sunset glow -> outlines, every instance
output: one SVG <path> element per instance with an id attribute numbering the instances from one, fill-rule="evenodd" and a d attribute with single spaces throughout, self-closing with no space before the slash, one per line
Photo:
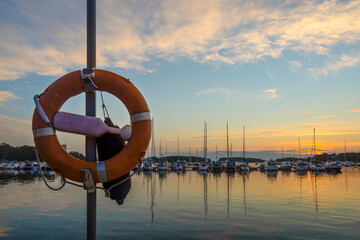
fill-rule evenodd
<path id="1" fill-rule="evenodd" d="M 288 155 L 298 154 L 298 137 L 300 137 L 302 154 L 310 154 L 314 127 L 316 131 L 316 152 L 343 152 L 345 140 L 349 151 L 360 152 L 360 107 L 359 98 L 360 80 L 360 26 L 358 22 L 360 14 L 360 1 L 300 1 L 294 3 L 283 1 L 122 1 L 109 0 L 97 2 L 97 68 L 109 70 L 129 78 L 145 97 L 155 120 L 155 135 L 157 148 L 161 139 L 169 154 L 177 152 L 177 136 L 180 140 L 180 152 L 187 155 L 191 146 L 193 154 L 202 152 L 203 122 L 208 122 L 208 149 L 214 153 L 216 145 L 221 152 L 226 148 L 226 122 L 229 121 L 229 134 L 235 156 L 242 152 L 242 128 L 246 126 L 246 151 L 253 156 L 268 158 L 262 151 L 274 151 L 280 155 L 282 147 Z M 44 91 L 48 85 L 66 73 L 84 68 L 86 61 L 86 22 L 85 1 L 7 1 L 0 1 L 0 27 L 2 34 L 0 41 L 0 141 L 15 145 L 33 145 L 31 122 L 34 106 L 32 97 Z M 129 123 L 129 117 L 124 106 L 111 96 L 105 93 L 105 103 L 115 124 L 122 125 Z M 59 133 L 59 140 L 73 150 L 84 152 L 84 142 L 83 137 Z M 84 94 L 65 104 L 62 110 L 84 115 Z M 97 101 L 97 116 L 102 117 L 101 102 L 98 94 Z"/>

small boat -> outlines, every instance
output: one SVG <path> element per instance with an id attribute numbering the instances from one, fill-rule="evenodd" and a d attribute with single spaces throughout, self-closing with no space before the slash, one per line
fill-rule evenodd
<path id="1" fill-rule="evenodd" d="M 213 171 L 221 171 L 223 167 L 222 161 L 216 161 L 215 163 L 215 161 L 211 163 L 211 167 Z"/>
<path id="2" fill-rule="evenodd" d="M 340 172 L 342 167 L 341 163 L 338 161 L 327 161 L 325 165 L 325 171 L 338 172 Z"/>
<path id="3" fill-rule="evenodd" d="M 40 166 L 37 162 L 33 162 L 32 165 L 32 170 L 40 171 L 38 170 L 40 170 Z"/>
<path id="4" fill-rule="evenodd" d="M 151 160 L 146 160 L 148 161 L 144 161 L 143 164 L 142 170 L 145 171 L 153 171 L 153 166 Z"/>
<path id="5" fill-rule="evenodd" d="M 190 171 L 194 169 L 194 164 L 193 166 L 192 162 L 187 162 L 186 166 L 186 170 L 189 170 Z"/>
<path id="6" fill-rule="evenodd" d="M 248 171 L 249 169 L 248 163 L 244 161 L 242 161 L 241 163 L 240 161 L 239 167 L 239 171 L 244 172 L 244 171 Z"/>
<path id="7" fill-rule="evenodd" d="M 25 162 L 20 162 L 18 163 L 19 165 L 19 170 L 25 170 Z"/>
<path id="8" fill-rule="evenodd" d="M 292 167 L 291 163 L 289 162 L 291 161 L 282 161 L 279 167 L 279 170 L 287 171 L 291 171 Z"/>
<path id="9" fill-rule="evenodd" d="M 174 169 L 175 171 L 179 171 L 183 169 L 182 168 L 181 161 L 179 160 L 177 160 L 175 164 Z"/>
<path id="10" fill-rule="evenodd" d="M 209 167 L 207 163 L 204 161 L 203 162 L 202 161 L 198 167 L 198 171 L 208 171 Z"/>
<path id="11" fill-rule="evenodd" d="M 268 171 L 278 171 L 278 167 L 275 160 L 271 159 L 271 160 L 266 161 L 264 165 L 265 165 L 265 170 Z"/>
<path id="12" fill-rule="evenodd" d="M 295 165 L 295 166 L 294 170 L 297 171 L 303 171 L 303 172 L 307 171 L 308 167 L 307 166 L 302 160 L 298 160 Z"/>
<path id="13" fill-rule="evenodd" d="M 325 165 L 322 163 L 318 161 L 311 161 L 308 167 L 310 171 L 325 171 Z"/>
<path id="14" fill-rule="evenodd" d="M 225 166 L 226 171 L 235 171 L 236 169 L 236 163 L 234 161 L 228 160 L 230 161 L 226 161 Z"/>
<path id="15" fill-rule="evenodd" d="M 162 160 L 160 160 L 157 166 L 158 171 L 167 171 L 168 169 L 167 162 Z"/>
<path id="16" fill-rule="evenodd" d="M 25 162 L 25 166 L 24 170 L 32 170 L 32 163 L 28 161 Z"/>
<path id="17" fill-rule="evenodd" d="M 19 168 L 19 164 L 16 162 L 13 161 L 9 162 L 9 163 L 6 167 L 7 170 L 18 170 Z"/>
<path id="18" fill-rule="evenodd" d="M 342 165 L 342 166 L 347 167 L 351 167 L 352 165 L 352 163 L 347 161 L 345 161 Z"/>

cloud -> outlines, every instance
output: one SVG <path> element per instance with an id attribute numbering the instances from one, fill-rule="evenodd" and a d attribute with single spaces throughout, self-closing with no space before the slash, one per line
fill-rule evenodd
<path id="1" fill-rule="evenodd" d="M 306 53 L 323 54 L 328 55 L 332 48 L 340 44 L 350 45 L 355 44 L 360 40 L 360 27 L 358 23 L 360 8 L 360 1 L 341 2 L 337 1 L 301 1 L 296 3 L 278 0 L 272 1 L 203 1 L 191 0 L 177 1 L 173 0 L 161 1 L 123 1 L 109 0 L 97 5 L 97 67 L 111 67 L 122 68 L 149 73 L 157 64 L 156 60 L 174 61 L 183 57 L 196 61 L 218 65 L 224 64 L 229 65 L 257 62 L 269 58 L 279 58 L 285 50 Z M 65 73 L 70 69 L 81 68 L 86 64 L 86 9 L 85 2 L 68 0 L 56 1 L 22 1 L 9 4 L 0 0 L 0 7 L 9 13 L 1 17 L 0 26 L 3 35 L 0 41 L 0 80 L 13 80 L 30 73 L 46 75 L 57 75 Z M 338 71 L 343 68 L 353 66 L 358 60 L 354 57 L 342 55 L 340 64 L 331 63 L 324 69 L 311 69 L 315 73 L 324 74 L 328 71 Z M 293 70 L 300 67 L 299 63 L 292 62 Z"/>
<path id="2" fill-rule="evenodd" d="M 227 97 L 232 97 L 235 92 L 235 90 L 225 88 L 221 87 L 212 87 L 214 88 L 207 89 L 197 92 L 196 91 L 196 96 L 206 95 L 211 94 L 219 94 L 223 95 Z"/>
<path id="3" fill-rule="evenodd" d="M 312 118 L 315 119 L 323 119 L 328 118 L 335 117 L 335 115 L 321 115 L 323 116 L 319 116 Z"/>
<path id="4" fill-rule="evenodd" d="M 15 134 L 13 133 L 19 134 L 25 136 L 30 136 L 32 135 L 31 126 L 31 121 L 24 120 L 15 118 L 0 114 L 0 135 L 5 136 L 3 135 L 11 134 Z"/>
<path id="5" fill-rule="evenodd" d="M 343 69 L 344 69 L 355 66 L 359 61 L 359 57 L 351 57 L 347 55 L 343 54 L 340 58 L 340 59 L 334 62 L 328 64 L 324 67 L 320 68 L 309 68 L 310 73 L 315 77 L 324 76 L 328 75 L 330 73 L 335 73 Z"/>
<path id="6" fill-rule="evenodd" d="M 16 96 L 12 93 L 7 91 L 0 91 L 0 106 L 4 106 L 4 102 L 6 102 L 10 99 L 20 99 L 20 97 Z"/>
<path id="7" fill-rule="evenodd" d="M 269 100 L 272 99 L 278 98 L 279 96 L 277 92 L 277 88 L 272 89 L 264 90 L 263 89 L 262 94 L 259 95 L 261 99 Z"/>
<path id="8" fill-rule="evenodd" d="M 316 112 L 318 111 L 303 111 L 300 113 L 305 114 L 311 114 Z"/>
<path id="9" fill-rule="evenodd" d="M 356 108 L 354 109 L 350 109 L 349 112 L 360 112 L 360 108 Z"/>

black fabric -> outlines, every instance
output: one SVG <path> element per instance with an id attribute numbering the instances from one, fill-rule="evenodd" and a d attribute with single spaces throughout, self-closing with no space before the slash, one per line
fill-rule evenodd
<path id="1" fill-rule="evenodd" d="M 117 134 L 107 133 L 97 138 L 96 137 L 96 141 L 98 152 L 99 161 L 104 161 L 111 158 L 121 151 L 125 147 L 125 143 L 121 136 Z M 110 190 L 110 198 L 117 201 L 118 205 L 122 205 L 125 199 L 131 188 L 131 180 L 129 179 L 120 185 Z M 129 177 L 130 173 L 127 173 L 119 178 L 102 184 L 105 189 L 106 189 L 128 177 Z M 105 118 L 105 122 L 108 126 L 113 127 L 118 127 L 113 124 L 110 118 Z"/>

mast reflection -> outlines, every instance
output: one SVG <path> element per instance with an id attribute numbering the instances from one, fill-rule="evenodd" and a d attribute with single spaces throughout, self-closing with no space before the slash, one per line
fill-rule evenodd
<path id="1" fill-rule="evenodd" d="M 204 219 L 206 219 L 208 214 L 208 201 L 207 184 L 207 174 L 202 174 L 203 180 L 203 194 L 204 210 Z"/>
<path id="2" fill-rule="evenodd" d="M 230 216 L 230 196 L 231 192 L 230 191 L 230 183 L 232 183 L 232 178 L 234 178 L 235 174 L 235 172 L 233 171 L 228 171 L 226 172 L 227 176 L 227 220 L 229 220 Z M 231 182 L 230 180 L 231 178 Z"/>

